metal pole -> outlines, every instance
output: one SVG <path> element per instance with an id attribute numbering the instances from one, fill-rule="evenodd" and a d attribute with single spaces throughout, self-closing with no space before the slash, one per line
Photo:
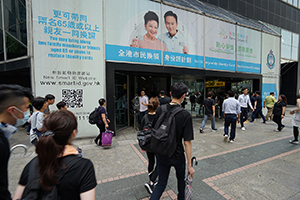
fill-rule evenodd
<path id="1" fill-rule="evenodd" d="M 5 35 L 6 37 L 5 30 L 5 26 L 4 13 L 4 9 L 3 0 L 0 0 L 1 1 L 1 5 L 2 19 L 2 25 L 1 29 L 2 27 L 3 41 L 3 45 L 4 57 L 4 61 L 8 60 L 7 59 L 6 44 L 6 39 Z"/>

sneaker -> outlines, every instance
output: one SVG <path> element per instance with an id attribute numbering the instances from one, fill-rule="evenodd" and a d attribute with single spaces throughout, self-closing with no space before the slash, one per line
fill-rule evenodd
<path id="1" fill-rule="evenodd" d="M 261 123 L 267 124 L 267 122 L 265 121 Z"/>
<path id="2" fill-rule="evenodd" d="M 229 143 L 233 143 L 234 141 L 235 140 L 230 140 Z"/>
<path id="3" fill-rule="evenodd" d="M 203 129 L 199 128 L 201 129 L 199 129 L 201 134 L 202 133 L 204 132 Z"/>
<path id="4" fill-rule="evenodd" d="M 226 142 L 229 136 L 228 135 L 224 135 L 224 137 L 223 141 Z"/>
<path id="5" fill-rule="evenodd" d="M 213 132 L 217 131 L 217 129 L 212 129 L 212 133 Z"/>
<path id="6" fill-rule="evenodd" d="M 241 130 L 245 131 L 246 130 L 245 127 L 241 127 Z"/>
<path id="7" fill-rule="evenodd" d="M 281 130 L 284 130 L 282 129 L 286 126 L 284 125 L 282 125 Z"/>
<path id="8" fill-rule="evenodd" d="M 292 144 L 299 144 L 299 142 L 295 140 L 290 140 L 288 141 Z"/>
<path id="9" fill-rule="evenodd" d="M 98 140 L 94 139 L 95 144 L 98 145 L 97 141 Z"/>
<path id="10" fill-rule="evenodd" d="M 150 180 L 148 183 L 145 183 L 145 187 L 150 195 L 151 194 L 152 194 L 154 188 L 154 184 L 151 184 Z"/>
<path id="11" fill-rule="evenodd" d="M 253 121 L 255 120 L 252 120 L 248 122 L 252 123 L 255 122 Z"/>

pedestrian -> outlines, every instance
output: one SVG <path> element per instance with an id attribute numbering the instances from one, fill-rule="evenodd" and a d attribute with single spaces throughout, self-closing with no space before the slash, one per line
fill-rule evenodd
<path id="1" fill-rule="evenodd" d="M 220 92 L 218 98 L 218 105 L 220 113 L 219 119 L 222 119 L 223 118 L 222 105 L 224 101 L 224 93 L 222 92 Z"/>
<path id="2" fill-rule="evenodd" d="M 149 182 L 145 183 L 145 187 L 151 195 L 157 182 L 157 180 L 156 180 L 158 175 L 157 168 L 157 164 L 155 167 L 155 154 L 151 152 L 146 151 L 146 152 L 148 159 L 148 170 Z M 155 98 L 150 98 L 148 105 L 148 114 L 145 115 L 142 120 L 141 123 L 139 130 L 141 131 L 143 130 L 145 125 L 147 126 L 148 125 L 147 122 L 148 120 L 148 123 L 154 124 L 154 120 L 156 115 L 156 111 L 160 104 L 160 103 L 157 97 Z"/>
<path id="3" fill-rule="evenodd" d="M 148 103 L 149 99 L 148 98 L 145 94 L 145 91 L 143 90 L 140 92 L 141 96 L 139 98 L 139 124 L 141 124 L 141 121 L 144 115 L 147 114 L 148 114 Z"/>
<path id="4" fill-rule="evenodd" d="M 0 159 L 0 200 L 11 200 L 11 195 L 8 189 L 8 162 L 10 155 L 10 145 L 8 140 L 18 131 L 17 126 L 23 125 L 28 119 L 30 115 L 29 107 L 29 103 L 32 98 L 32 94 L 29 88 L 25 88 L 21 86 L 17 85 L 10 85 L 0 84 L 0 146 L 0 150 L 1 154 Z"/>
<path id="5" fill-rule="evenodd" d="M 80 152 L 74 147 L 71 144 L 78 132 L 77 125 L 77 121 L 75 116 L 72 112 L 65 110 L 52 112 L 44 121 L 43 126 L 44 135 L 39 140 L 36 146 L 36 150 L 37 156 L 30 161 L 24 168 L 20 178 L 18 186 L 12 200 L 23 199 L 26 194 L 26 187 L 29 186 L 35 182 L 40 184 L 41 188 L 38 194 L 42 194 L 51 191 L 53 187 L 57 186 L 57 192 L 59 195 L 59 199 L 68 199 L 95 200 L 95 188 L 97 184 L 94 168 L 91 161 L 80 156 Z M 41 180 L 34 179 L 32 180 L 30 176 L 32 171 L 37 170 Z M 61 177 L 58 183 L 58 177 Z"/>
<path id="6" fill-rule="evenodd" d="M 104 98 L 100 98 L 98 101 L 98 102 L 100 106 L 98 108 L 98 118 L 99 120 L 97 124 L 96 124 L 99 129 L 100 133 L 99 134 L 94 140 L 95 143 L 100 146 L 102 145 L 102 133 L 106 131 L 105 130 L 109 128 L 110 119 L 109 121 L 108 116 L 108 115 L 105 108 L 106 104 L 106 102 Z"/>
<path id="7" fill-rule="evenodd" d="M 300 121 L 300 95 L 297 95 L 297 99 L 296 101 L 297 107 L 298 108 L 293 110 L 289 113 L 293 115 L 292 123 L 293 127 L 294 140 L 290 140 L 290 143 L 294 144 L 298 144 L 299 143 L 298 140 L 299 133 Z"/>
<path id="8" fill-rule="evenodd" d="M 189 99 L 190 99 L 191 107 L 191 111 L 195 111 L 196 105 L 196 98 L 197 98 L 195 94 L 193 92 L 192 94 Z"/>
<path id="9" fill-rule="evenodd" d="M 186 98 L 184 98 L 184 99 L 180 105 L 181 105 L 181 107 L 185 109 L 186 104 L 188 104 L 186 100 Z"/>
<path id="10" fill-rule="evenodd" d="M 59 111 L 60 110 L 67 110 L 67 106 L 65 102 L 61 101 L 60 102 L 56 104 L 56 105 Z"/>
<path id="11" fill-rule="evenodd" d="M 177 200 L 183 200 L 185 195 L 185 174 L 186 158 L 187 160 L 187 167 L 188 173 L 192 178 L 195 171 L 192 166 L 191 160 L 192 148 L 192 142 L 191 142 L 194 138 L 193 130 L 192 117 L 190 113 L 186 110 L 182 110 L 181 112 L 177 113 L 174 117 L 176 124 L 176 135 L 177 145 L 176 149 L 174 153 L 170 158 L 157 154 L 158 178 L 158 183 L 155 188 L 149 200 L 159 200 L 166 187 L 171 167 L 173 166 L 176 171 L 178 193 Z M 187 86 L 184 83 L 179 82 L 172 84 L 171 91 L 172 101 L 167 106 L 168 111 L 172 111 L 175 107 L 179 107 L 185 96 L 188 90 Z M 156 111 L 155 122 L 161 116 L 162 112 L 161 106 Z M 184 140 L 184 146 L 183 148 L 182 140 Z"/>
<path id="12" fill-rule="evenodd" d="M 241 110 L 240 119 L 241 128 L 244 132 L 246 130 L 244 126 L 244 122 L 248 119 L 248 106 L 250 107 L 253 112 L 254 110 L 251 103 L 250 98 L 248 94 L 248 89 L 246 88 L 242 88 L 242 93 L 244 94 L 241 94 L 238 98 L 238 100 L 241 106 Z"/>
<path id="13" fill-rule="evenodd" d="M 281 123 L 283 122 L 281 122 L 285 115 L 285 111 L 287 103 L 287 99 L 285 95 L 281 94 L 280 96 L 279 94 L 278 101 L 274 104 L 273 113 L 273 120 L 278 126 L 276 130 L 273 131 L 278 132 L 282 130 L 282 129 L 286 126 Z"/>
<path id="14" fill-rule="evenodd" d="M 230 90 L 227 93 L 229 97 L 225 100 L 224 100 L 222 108 L 223 110 L 225 120 L 224 125 L 224 141 L 226 142 L 229 136 L 229 142 L 232 143 L 234 142 L 236 129 L 236 122 L 240 123 L 240 113 L 241 107 L 238 100 L 235 99 L 235 97 L 236 93 L 234 91 Z M 229 125 L 231 125 L 231 126 L 230 138 L 229 135 L 228 135 Z"/>
<path id="15" fill-rule="evenodd" d="M 135 125 L 134 129 L 137 129 L 137 123 L 139 120 L 139 97 L 137 92 L 135 96 L 132 100 L 132 107 L 134 111 L 134 127 Z"/>
<path id="16" fill-rule="evenodd" d="M 32 103 L 33 107 L 36 109 L 29 119 L 27 121 L 31 123 L 30 136 L 30 142 L 35 146 L 42 134 L 43 121 L 45 117 L 44 110 L 47 109 L 48 103 L 46 99 L 42 97 L 38 97 L 34 99 Z"/>
<path id="17" fill-rule="evenodd" d="M 267 111 L 268 109 L 267 115 L 265 117 L 268 122 L 269 117 L 271 121 L 272 120 L 274 119 L 272 118 L 273 112 L 273 107 L 276 101 L 275 97 L 274 96 L 274 92 L 270 92 L 270 95 L 265 98 L 264 103 L 264 109 L 267 105 Z"/>
<path id="18" fill-rule="evenodd" d="M 47 109 L 44 110 L 45 117 L 46 117 L 50 114 L 50 110 L 49 105 L 53 105 L 55 101 L 55 96 L 51 94 L 47 94 L 45 97 L 45 99 L 46 99 L 48 104 Z"/>
<path id="19" fill-rule="evenodd" d="M 266 123 L 266 120 L 262 112 L 262 99 L 260 95 L 260 92 L 258 91 L 256 91 L 255 94 L 256 97 L 255 98 L 256 102 L 255 100 L 254 110 L 252 114 L 252 120 L 250 121 L 251 123 L 254 122 L 257 112 L 262 118 L 263 120 L 263 123 Z"/>
<path id="20" fill-rule="evenodd" d="M 203 130 L 207 121 L 208 117 L 211 117 L 211 127 L 212 131 L 217 131 L 217 129 L 215 127 L 215 102 L 213 98 L 212 100 L 213 94 L 212 90 L 207 93 L 207 98 L 203 101 L 204 113 L 204 120 L 202 122 L 200 129 L 200 133 L 201 133 L 205 132 Z"/>
<path id="21" fill-rule="evenodd" d="M 160 93 L 160 98 L 158 98 L 158 99 L 160 103 L 160 105 L 162 105 L 170 103 L 170 98 L 169 97 L 165 95 L 165 91 L 163 90 L 161 90 Z"/>

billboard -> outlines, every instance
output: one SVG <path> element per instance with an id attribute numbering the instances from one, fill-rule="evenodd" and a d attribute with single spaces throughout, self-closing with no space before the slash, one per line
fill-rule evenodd
<path id="1" fill-rule="evenodd" d="M 275 97 L 277 100 L 279 89 L 279 85 L 280 63 L 280 37 L 279 37 L 264 33 L 262 33 L 262 42 L 263 40 L 262 47 L 262 55 L 261 53 L 262 59 L 262 96 L 263 100 L 266 96 L 268 96 L 270 92 L 274 92 L 275 93 Z"/>
<path id="2" fill-rule="evenodd" d="M 261 32 L 257 31 L 251 29 L 238 26 L 237 27 L 237 33 L 233 33 L 233 35 L 236 35 L 237 41 L 237 71 L 240 72 L 256 73 L 259 74 L 261 73 L 261 63 L 260 65 L 261 59 Z"/>
<path id="3" fill-rule="evenodd" d="M 235 42 L 236 38 L 235 33 L 235 25 L 231 24 L 218 20 L 206 17 L 205 18 L 205 69 L 221 70 L 230 71 L 236 71 L 235 56 L 236 52 L 235 47 Z"/>
<path id="4" fill-rule="evenodd" d="M 32 0 L 33 32 L 33 67 L 34 77 L 32 77 L 36 96 L 44 96 L 47 94 L 54 94 L 56 103 L 63 100 L 67 105 L 69 110 L 73 112 L 78 119 L 79 131 L 79 137 L 96 135 L 99 131 L 95 126 L 91 126 L 88 122 L 88 114 L 96 107 L 99 98 L 104 97 L 105 91 L 105 75 L 103 45 L 102 8 L 102 1 L 94 0 L 87 1 L 83 0 L 66 0 L 62 1 L 58 0 L 46 1 Z M 56 110 L 56 106 L 52 105 L 49 110 Z"/>

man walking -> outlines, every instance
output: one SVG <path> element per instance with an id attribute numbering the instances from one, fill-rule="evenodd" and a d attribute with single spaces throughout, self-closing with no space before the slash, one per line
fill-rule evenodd
<path id="1" fill-rule="evenodd" d="M 229 136 L 228 135 L 228 131 L 230 123 L 231 125 L 231 129 L 229 141 L 231 143 L 233 143 L 235 138 L 236 126 L 236 121 L 240 122 L 240 106 L 239 101 L 235 99 L 235 97 L 236 93 L 231 90 L 227 92 L 229 93 L 228 94 L 229 98 L 225 100 L 224 100 L 222 108 L 222 110 L 224 114 L 225 121 L 224 126 L 224 141 L 226 142 Z"/>
<path id="2" fill-rule="evenodd" d="M 215 102 L 212 98 L 213 94 L 210 90 L 207 94 L 207 98 L 203 101 L 204 113 L 204 119 L 200 128 L 200 133 L 201 133 L 205 132 L 203 130 L 207 121 L 208 117 L 211 117 L 211 125 L 212 131 L 216 131 L 217 129 L 215 127 Z"/>
<path id="3" fill-rule="evenodd" d="M 241 106 L 241 113 L 240 118 L 241 128 L 244 132 L 246 130 L 244 126 L 244 122 L 248 119 L 248 104 L 249 106 L 253 112 L 254 110 L 251 103 L 250 98 L 248 94 L 248 89 L 246 88 L 242 88 L 242 92 L 243 94 L 239 96 L 238 100 Z"/>
<path id="4" fill-rule="evenodd" d="M 274 96 L 274 92 L 270 92 L 270 95 L 265 98 L 264 103 L 264 109 L 266 105 L 267 106 L 267 110 L 268 110 L 266 117 L 265 117 L 268 122 L 269 117 L 271 121 L 272 119 L 273 121 L 273 107 L 276 101 L 275 97 Z"/>
<path id="5" fill-rule="evenodd" d="M 8 165 L 8 161 L 10 156 L 10 147 L 8 139 L 15 133 L 17 132 L 16 126 L 20 126 L 27 122 L 28 118 L 30 117 L 29 102 L 32 98 L 31 91 L 27 88 L 22 87 L 18 85 L 0 85 L 0 123 L 1 121 L 0 128 L 0 153 L 1 151 L 0 158 L 0 200 L 11 200 L 11 195 L 8 189 L 8 173 L 7 169 Z"/>
<path id="6" fill-rule="evenodd" d="M 148 114 L 148 103 L 149 99 L 148 98 L 145 94 L 145 92 L 143 89 L 140 94 L 142 95 L 139 98 L 139 116 L 138 123 L 140 124 L 142 119 L 145 114 Z"/>
<path id="7" fill-rule="evenodd" d="M 263 123 L 266 123 L 266 120 L 263 114 L 262 113 L 262 99 L 260 95 L 260 92 L 258 91 L 255 92 L 256 98 L 255 96 L 256 102 L 255 100 L 254 110 L 255 110 L 252 114 L 252 120 L 250 121 L 251 123 L 254 122 L 257 112 L 263 119 Z"/>
<path id="8" fill-rule="evenodd" d="M 166 187 L 171 167 L 173 166 L 175 168 L 177 181 L 178 195 L 177 200 L 184 200 L 185 196 L 185 169 L 186 163 L 185 156 L 187 160 L 187 167 L 188 173 L 192 178 L 195 171 L 192 166 L 191 156 L 192 152 L 192 145 L 191 140 L 194 139 L 192 119 L 191 115 L 187 110 L 182 110 L 174 116 L 176 124 L 176 135 L 177 145 L 176 149 L 174 153 L 171 157 L 165 157 L 157 153 L 157 158 L 158 174 L 159 178 L 158 183 L 155 188 L 149 200 L 159 200 Z M 170 111 L 176 107 L 179 107 L 181 102 L 182 102 L 188 89 L 186 85 L 180 82 L 177 82 L 172 86 L 171 91 L 172 99 L 171 103 L 167 105 L 167 110 Z M 161 107 L 157 108 L 156 116 L 154 122 L 156 122 L 162 113 Z M 184 140 L 184 145 L 182 144 L 182 140 Z"/>
<path id="9" fill-rule="evenodd" d="M 158 98 L 158 99 L 160 103 L 160 105 L 162 105 L 170 103 L 170 98 L 169 97 L 165 95 L 165 91 L 163 90 L 161 90 L 160 93 L 160 98 Z"/>

